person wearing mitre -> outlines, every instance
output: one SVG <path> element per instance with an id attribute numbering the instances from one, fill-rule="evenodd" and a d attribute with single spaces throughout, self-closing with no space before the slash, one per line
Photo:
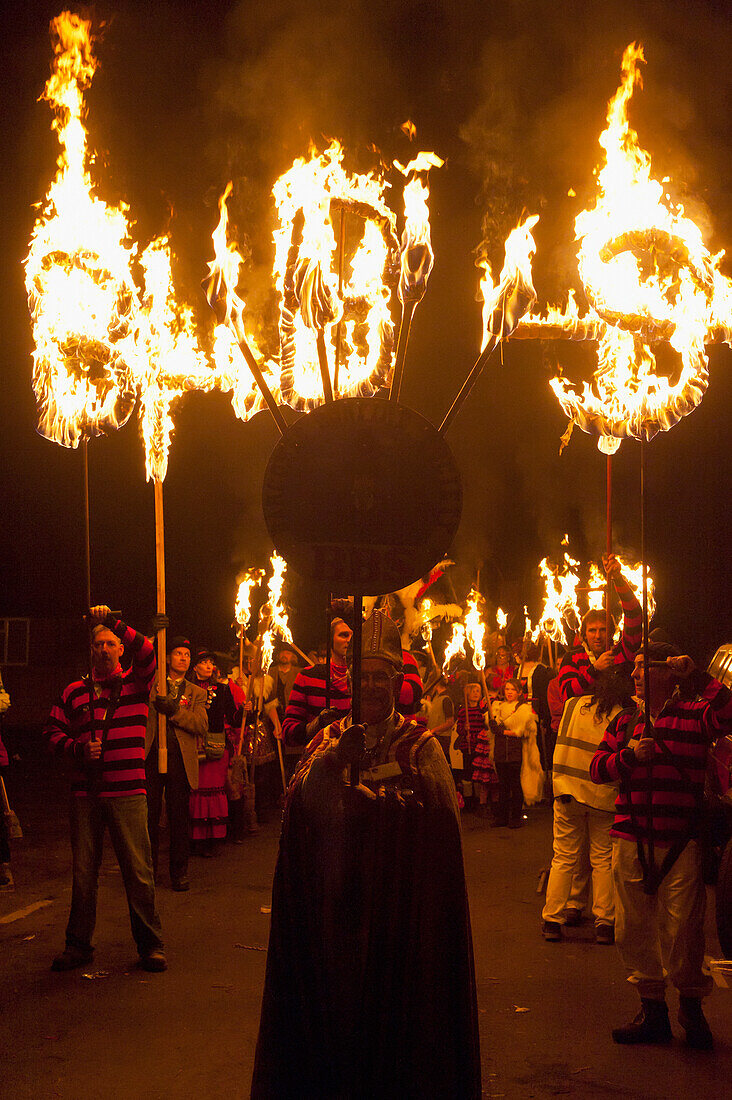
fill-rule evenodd
<path id="1" fill-rule="evenodd" d="M 353 725 L 351 712 L 322 729 L 312 742 L 289 787 L 273 887 L 270 940 L 251 1095 L 256 1099 L 290 1096 L 357 1098 L 375 1097 L 476 1098 L 481 1096 L 478 1030 L 472 943 L 455 787 L 444 752 L 433 734 L 395 710 L 402 682 L 403 659 L 398 628 L 385 614 L 375 611 L 363 624 L 360 684 L 361 722 Z"/>

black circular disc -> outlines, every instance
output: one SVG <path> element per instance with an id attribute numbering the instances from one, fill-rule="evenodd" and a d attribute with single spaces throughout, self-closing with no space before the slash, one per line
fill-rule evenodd
<path id="1" fill-rule="evenodd" d="M 265 521 L 276 550 L 298 574 L 340 594 L 382 594 L 406 587 L 430 570 L 447 553 L 458 528 L 462 507 L 462 490 L 459 472 L 447 443 L 431 423 L 407 407 L 376 398 L 347 398 L 326 404 L 301 417 L 278 442 L 270 458 L 264 477 L 262 502 Z"/>

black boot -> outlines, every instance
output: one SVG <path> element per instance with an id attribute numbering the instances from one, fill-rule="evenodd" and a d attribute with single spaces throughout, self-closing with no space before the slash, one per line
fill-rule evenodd
<path id="1" fill-rule="evenodd" d="M 641 1001 L 641 1009 L 635 1018 L 627 1025 L 612 1030 L 612 1037 L 615 1042 L 621 1044 L 663 1044 L 671 1042 L 673 1037 L 668 1016 L 668 1010 L 665 1000 L 643 999 Z"/>
<path id="2" fill-rule="evenodd" d="M 702 1050 L 712 1050 L 714 1043 L 713 1036 L 703 1012 L 700 998 L 694 997 L 681 996 L 678 1018 L 679 1023 L 684 1029 L 686 1033 L 686 1042 L 689 1047 Z"/>

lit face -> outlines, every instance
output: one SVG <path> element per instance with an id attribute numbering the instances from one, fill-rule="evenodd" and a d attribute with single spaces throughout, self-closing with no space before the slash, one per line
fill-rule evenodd
<path id="1" fill-rule="evenodd" d="M 278 657 L 278 667 L 280 672 L 284 674 L 290 671 L 294 664 L 295 656 L 291 651 L 285 649 L 281 651 Z"/>
<path id="2" fill-rule="evenodd" d="M 385 720 L 392 712 L 402 679 L 389 662 L 375 658 L 363 659 L 361 673 L 361 720 L 367 725 L 373 725 Z"/>
<path id="3" fill-rule="evenodd" d="M 596 619 L 588 622 L 585 626 L 585 640 L 589 649 L 593 656 L 597 657 L 607 650 L 607 636 L 606 625 L 604 619 Z"/>
<path id="4" fill-rule="evenodd" d="M 479 702 L 481 695 L 481 687 L 477 684 L 469 684 L 467 687 L 467 697 L 469 705 L 475 706 Z"/>
<path id="5" fill-rule="evenodd" d="M 207 680 L 211 678 L 215 667 L 214 662 L 211 658 L 206 658 L 197 662 L 194 669 L 195 673 L 200 680 Z"/>
<path id="6" fill-rule="evenodd" d="M 652 665 L 649 677 L 651 700 L 666 700 L 672 693 L 675 682 L 673 675 L 669 669 Z M 639 653 L 635 658 L 633 673 L 633 679 L 636 696 L 640 699 L 645 699 L 645 683 L 643 654 Z"/>
<path id="7" fill-rule="evenodd" d="M 345 658 L 349 642 L 352 636 L 353 632 L 349 626 L 342 621 L 336 625 L 333 636 L 332 651 L 333 657 L 343 662 Z"/>
<path id="8" fill-rule="evenodd" d="M 124 651 L 124 644 L 108 628 L 101 628 L 94 633 L 91 644 L 91 653 L 93 668 L 101 676 L 109 675 L 117 667 Z"/>
<path id="9" fill-rule="evenodd" d="M 507 647 L 500 647 L 497 651 L 497 661 L 499 667 L 505 667 L 509 664 L 510 652 Z"/>
<path id="10" fill-rule="evenodd" d="M 182 677 L 188 670 L 191 658 L 190 652 L 186 647 L 177 647 L 168 654 L 169 671 L 175 676 Z"/>
<path id="11" fill-rule="evenodd" d="M 504 694 L 506 701 L 510 702 L 514 702 L 519 698 L 519 694 L 514 684 L 505 684 L 504 690 Z"/>

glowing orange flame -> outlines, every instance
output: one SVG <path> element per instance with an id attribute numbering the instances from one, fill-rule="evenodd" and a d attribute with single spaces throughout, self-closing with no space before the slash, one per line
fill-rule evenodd
<path id="1" fill-rule="evenodd" d="M 480 616 L 479 605 L 484 603 L 483 597 L 474 587 L 469 593 L 465 615 L 465 635 L 473 650 L 472 660 L 475 668 L 480 671 L 485 668 L 485 655 L 484 648 L 485 644 L 486 628 Z"/>
<path id="2" fill-rule="evenodd" d="M 420 301 L 424 295 L 434 262 L 434 254 L 432 249 L 428 206 L 429 190 L 427 183 L 429 170 L 434 167 L 441 167 L 445 161 L 432 152 L 422 152 L 405 166 L 395 160 L 394 165 L 406 178 L 404 192 L 405 222 L 402 238 L 401 263 L 401 277 L 399 283 L 399 297 L 401 301 Z"/>
<path id="3" fill-rule="evenodd" d="M 273 660 L 275 641 L 277 637 L 291 643 L 293 639 L 288 623 L 287 611 L 282 601 L 282 595 L 286 571 L 286 561 L 275 552 L 271 558 L 272 573 L 268 582 L 268 598 L 260 613 L 262 623 L 265 628 L 262 638 L 261 661 L 261 666 L 265 671 Z"/>
<path id="4" fill-rule="evenodd" d="M 711 255 L 702 241 L 701 231 L 670 198 L 661 182 L 652 178 L 650 156 L 638 146 L 637 135 L 628 123 L 628 106 L 636 86 L 642 86 L 639 62 L 644 60 L 642 48 L 632 43 L 623 56 L 621 85 L 609 105 L 606 128 L 600 138 L 605 160 L 597 175 L 598 195 L 594 207 L 577 215 L 576 236 L 579 243 L 579 272 L 591 309 L 586 318 L 566 317 L 568 331 L 580 323 L 594 327 L 599 342 L 597 370 L 591 382 L 578 387 L 558 377 L 550 383 L 568 417 L 585 431 L 598 433 L 600 450 L 613 454 L 623 437 L 651 439 L 660 430 L 667 430 L 699 404 L 708 385 L 706 339 L 713 326 L 723 324 L 729 337 L 732 300 L 732 283 L 718 271 L 722 253 Z M 657 374 L 651 340 L 668 340 L 680 357 L 676 380 Z"/>
<path id="5" fill-rule="evenodd" d="M 518 225 L 509 235 L 505 244 L 505 258 L 499 281 L 494 285 L 490 265 L 485 257 L 478 262 L 484 270 L 479 292 L 483 303 L 483 339 L 481 351 L 492 338 L 506 339 L 515 330 L 521 318 L 536 298 L 532 280 L 531 258 L 537 249 L 531 231 L 538 220 L 538 215 L 533 215 Z"/>
<path id="6" fill-rule="evenodd" d="M 467 638 L 465 626 L 462 623 L 454 622 L 451 636 L 446 646 L 443 661 L 443 670 L 447 672 L 452 661 L 457 657 L 466 655 L 466 644 Z"/>
<path id="7" fill-rule="evenodd" d="M 341 356 L 338 391 L 342 396 L 369 396 L 386 379 L 392 362 L 393 328 L 388 301 L 398 249 L 394 216 L 385 203 L 385 181 L 373 174 L 350 174 L 343 168 L 343 148 L 334 140 L 321 155 L 312 150 L 309 159 L 299 158 L 273 186 L 278 218 L 275 240 L 274 274 L 280 301 L 281 390 L 284 400 L 299 410 L 311 408 L 323 401 L 323 384 L 316 340 L 322 334 L 329 361 L 328 370 L 333 377 L 338 323 L 341 329 Z M 337 260 L 338 249 L 331 216 L 335 210 L 346 210 L 365 218 L 363 235 L 346 272 L 342 301 L 338 294 Z"/>
<path id="8" fill-rule="evenodd" d="M 128 420 L 134 406 L 136 288 L 129 268 L 136 251 L 129 239 L 128 209 L 123 203 L 114 208 L 92 193 L 86 137 L 84 92 L 90 85 L 96 68 L 89 22 L 66 11 L 51 22 L 55 59 L 43 96 L 52 106 L 60 147 L 58 169 L 32 233 L 29 253 L 25 263 L 27 289 L 35 344 L 33 384 L 40 410 L 39 432 L 65 446 L 76 447 L 81 440 L 118 428 Z"/>
<path id="9" fill-rule="evenodd" d="M 250 625 L 252 613 L 251 600 L 253 590 L 259 585 L 264 576 L 264 569 L 256 569 L 247 571 L 239 581 L 235 605 L 235 620 L 244 631 Z"/>

